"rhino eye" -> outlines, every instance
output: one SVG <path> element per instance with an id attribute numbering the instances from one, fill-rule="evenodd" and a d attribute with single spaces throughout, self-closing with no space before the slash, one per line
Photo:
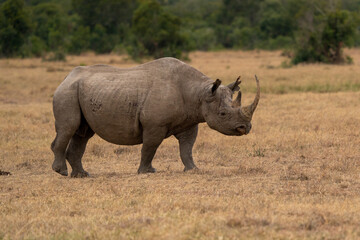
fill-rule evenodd
<path id="1" fill-rule="evenodd" d="M 226 114 L 226 112 L 220 112 L 221 117 L 222 116 L 225 116 Z"/>

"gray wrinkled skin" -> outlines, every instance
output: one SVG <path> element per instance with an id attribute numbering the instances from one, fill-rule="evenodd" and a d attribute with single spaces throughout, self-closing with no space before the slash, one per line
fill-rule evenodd
<path id="1" fill-rule="evenodd" d="M 192 149 L 197 135 L 199 123 L 206 122 L 212 128 L 224 134 L 240 136 L 249 133 L 251 126 L 251 118 L 260 97 L 259 82 L 257 96 L 251 106 L 241 107 L 241 91 L 236 99 L 232 101 L 233 92 L 239 89 L 239 80 L 227 86 L 222 86 L 220 80 L 214 81 L 190 66 L 174 58 L 163 58 L 131 68 L 122 69 L 104 65 L 99 65 L 84 67 L 76 67 L 65 79 L 56 90 L 53 99 L 53 110 L 55 119 L 56 137 L 51 146 L 55 159 L 52 166 L 53 170 L 63 175 L 68 175 L 65 159 L 69 162 L 72 168 L 71 177 L 85 177 L 89 174 L 83 169 L 81 161 L 87 142 L 95 133 L 108 142 L 121 145 L 128 145 L 143 144 L 141 152 L 141 160 L 138 173 L 156 172 L 152 165 L 152 160 L 158 147 L 165 138 L 174 135 L 179 141 L 181 159 L 185 167 L 185 171 L 196 168 L 192 156 Z"/>

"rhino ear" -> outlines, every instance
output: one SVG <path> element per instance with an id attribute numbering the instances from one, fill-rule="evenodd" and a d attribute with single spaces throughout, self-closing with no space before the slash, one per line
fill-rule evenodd
<path id="1" fill-rule="evenodd" d="M 213 85 L 211 89 L 212 94 L 214 94 L 217 89 L 220 85 L 221 84 L 221 80 L 217 79 L 213 84 Z"/>
<path id="2" fill-rule="evenodd" d="M 239 76 L 236 80 L 236 81 L 226 86 L 229 87 L 232 92 L 239 91 L 240 89 L 239 84 L 240 86 L 241 81 L 240 80 L 241 76 Z"/>

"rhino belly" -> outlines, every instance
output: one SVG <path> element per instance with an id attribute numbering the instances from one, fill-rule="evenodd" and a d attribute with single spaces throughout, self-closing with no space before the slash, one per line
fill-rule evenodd
<path id="1" fill-rule="evenodd" d="M 104 92 L 100 90 L 89 94 L 81 94 L 80 105 L 84 116 L 92 130 L 102 138 L 107 141 L 115 144 L 124 145 L 133 145 L 142 143 L 142 131 L 139 120 L 139 105 L 136 98 L 131 98 L 128 93 L 121 93 L 113 94 Z"/>

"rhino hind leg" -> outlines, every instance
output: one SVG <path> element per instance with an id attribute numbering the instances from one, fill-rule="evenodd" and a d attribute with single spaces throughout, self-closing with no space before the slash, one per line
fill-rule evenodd
<path id="1" fill-rule="evenodd" d="M 93 130 L 87 125 L 86 121 L 82 118 L 80 127 L 72 137 L 70 141 L 69 145 L 66 151 L 66 158 L 70 164 L 72 168 L 71 178 L 72 177 L 80 177 L 80 178 L 89 176 L 89 173 L 84 170 L 82 164 L 81 160 L 86 148 L 86 145 L 88 141 L 94 134 Z"/>
<path id="2" fill-rule="evenodd" d="M 60 133 L 57 133 L 55 138 L 51 145 L 51 148 L 55 156 L 55 157 L 54 161 L 52 165 L 52 169 L 56 172 L 64 176 L 67 176 L 68 174 L 64 153 L 68 143 L 68 139 L 67 136 Z"/>
<path id="3" fill-rule="evenodd" d="M 140 165 L 138 169 L 138 174 L 145 173 L 155 173 L 156 171 L 156 170 L 152 165 L 152 161 L 157 149 L 160 144 L 158 145 L 143 145 L 141 152 L 141 160 Z"/>
<path id="4" fill-rule="evenodd" d="M 52 165 L 52 169 L 56 172 L 64 176 L 68 176 L 68 172 L 66 164 L 66 150 L 69 144 L 70 140 L 80 126 L 81 118 L 81 112 L 77 97 L 77 92 L 71 92 L 66 94 L 58 94 L 54 95 L 53 112 L 54 110 L 55 123 L 56 135 L 55 140 L 51 143 L 51 148 L 54 154 L 55 159 Z"/>
<path id="5" fill-rule="evenodd" d="M 187 171 L 193 169 L 197 169 L 197 168 L 193 160 L 192 153 L 193 146 L 195 142 L 197 136 L 198 130 L 198 125 L 195 125 L 195 126 L 189 129 L 188 130 L 175 135 L 179 142 L 180 154 L 181 159 L 185 167 L 183 171 Z"/>
<path id="6" fill-rule="evenodd" d="M 143 134 L 143 145 L 141 151 L 141 160 L 140 165 L 138 169 L 138 174 L 145 173 L 152 173 L 156 172 L 156 169 L 152 167 L 152 161 L 157 149 L 165 137 L 166 133 L 166 129 L 164 128 L 154 128 L 150 129 L 144 129 Z"/>

